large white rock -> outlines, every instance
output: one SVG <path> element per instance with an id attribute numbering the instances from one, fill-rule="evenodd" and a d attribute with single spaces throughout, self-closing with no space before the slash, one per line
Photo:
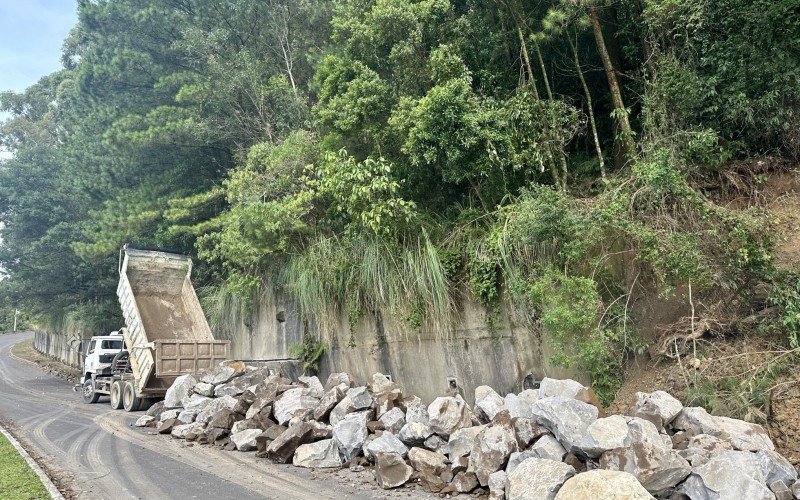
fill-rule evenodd
<path id="1" fill-rule="evenodd" d="M 416 422 L 407 422 L 401 429 L 397 437 L 405 444 L 409 446 L 418 446 L 423 444 L 433 433 L 430 427 L 424 423 Z"/>
<path id="2" fill-rule="evenodd" d="M 481 486 L 487 486 L 490 474 L 502 469 L 506 464 L 510 455 L 517 450 L 517 444 L 512 425 L 508 422 L 495 423 L 483 430 L 475 439 L 469 459 L 469 464 L 467 472 L 474 472 Z"/>
<path id="3" fill-rule="evenodd" d="M 337 446 L 341 454 L 347 462 L 359 455 L 362 451 L 368 436 L 368 431 L 367 424 L 369 412 L 356 412 L 347 415 L 333 426 L 333 439 Z"/>
<path id="4" fill-rule="evenodd" d="M 190 409 L 186 409 L 181 411 L 177 418 L 183 423 L 190 423 L 194 422 L 196 417 L 200 410 Z"/>
<path id="5" fill-rule="evenodd" d="M 428 408 L 418 396 L 411 396 L 404 399 L 404 403 L 406 408 L 406 422 L 411 423 L 415 422 L 422 423 L 426 425 L 430 424 L 428 416 Z"/>
<path id="6" fill-rule="evenodd" d="M 193 410 L 199 412 L 212 402 L 212 398 L 207 397 L 199 394 L 192 394 L 192 395 L 182 400 L 182 407 L 186 410 Z"/>
<path id="7" fill-rule="evenodd" d="M 166 410 L 162 412 L 159 418 L 159 421 L 165 421 L 169 419 L 177 419 L 179 415 L 182 410 L 180 409 L 169 409 L 171 410 Z"/>
<path id="8" fill-rule="evenodd" d="M 660 428 L 670 424 L 683 408 L 682 403 L 667 392 L 658 390 L 651 393 L 637 392 L 635 396 L 636 402 L 630 414 L 651 421 Z"/>
<path id="9" fill-rule="evenodd" d="M 797 471 L 788 460 L 776 452 L 767 450 L 759 450 L 756 454 L 760 464 L 767 486 L 777 481 L 781 482 L 790 488 L 798 479 L 798 475 Z"/>
<path id="10" fill-rule="evenodd" d="M 506 496 L 507 500 L 553 500 L 564 483 L 576 473 L 573 467 L 564 463 L 545 459 L 529 458 L 507 475 Z"/>
<path id="11" fill-rule="evenodd" d="M 712 457 L 707 463 L 693 469 L 692 473 L 680 486 L 679 491 L 692 499 L 709 500 L 774 500 L 775 496 L 766 485 L 764 475 L 760 466 L 759 459 L 755 454 L 741 451 L 726 451 Z"/>
<path id="12" fill-rule="evenodd" d="M 598 419 L 598 409 L 594 406 L 575 399 L 560 397 L 546 397 L 536 401 L 532 406 L 533 420 L 549 429 L 567 451 L 580 452 L 578 445 L 583 439 L 590 424 Z"/>
<path id="13" fill-rule="evenodd" d="M 441 436 L 446 437 L 459 429 L 471 426 L 471 412 L 465 401 L 459 396 L 451 397 L 446 396 L 436 398 L 428 407 L 428 418 L 430 423 L 430 427 L 433 432 Z"/>
<path id="14" fill-rule="evenodd" d="M 182 407 L 182 400 L 190 396 L 194 387 L 198 381 L 192 374 L 187 374 L 177 377 L 171 386 L 167 390 L 164 401 L 165 408 L 177 408 Z"/>
<path id="15" fill-rule="evenodd" d="M 405 458 L 409 450 L 392 432 L 384 431 L 380 436 L 370 441 L 364 448 L 364 453 L 368 460 L 374 462 L 376 458 L 376 453 L 395 453 Z"/>
<path id="16" fill-rule="evenodd" d="M 576 399 L 588 403 L 591 398 L 591 392 L 589 388 L 572 379 L 554 379 L 545 377 L 540 383 L 539 394 L 539 398 L 558 397 Z"/>
<path id="17" fill-rule="evenodd" d="M 562 461 L 567 452 L 564 447 L 560 444 L 556 438 L 551 435 L 547 434 L 538 439 L 531 447 L 529 451 L 537 458 L 547 459 L 557 461 Z"/>
<path id="18" fill-rule="evenodd" d="M 299 382 L 307 388 L 311 390 L 311 395 L 318 398 L 322 398 L 325 391 L 323 386 L 318 377 L 314 376 L 302 376 L 298 378 Z"/>
<path id="19" fill-rule="evenodd" d="M 210 401 L 198 414 L 195 420 L 196 422 L 207 423 L 213 418 L 216 413 L 223 409 L 233 410 L 236 406 L 238 402 L 237 399 L 230 396 L 225 396 L 221 398 L 210 399 Z"/>
<path id="20" fill-rule="evenodd" d="M 532 406 L 535 401 L 539 399 L 539 389 L 527 389 L 518 394 L 507 394 L 504 400 L 504 406 L 509 411 L 511 418 L 522 418 L 533 419 Z"/>
<path id="21" fill-rule="evenodd" d="M 689 438 L 685 448 L 677 452 L 690 463 L 694 468 L 707 462 L 711 457 L 720 452 L 733 449 L 729 442 L 707 434 L 700 434 Z"/>
<path id="22" fill-rule="evenodd" d="M 374 402 L 374 399 L 365 386 L 352 388 L 347 391 L 346 395 L 350 402 L 350 407 L 348 408 L 348 412 L 354 412 L 371 408 Z"/>
<path id="23" fill-rule="evenodd" d="M 286 425 L 291 419 L 297 410 L 313 410 L 319 402 L 318 398 L 314 397 L 314 390 L 307 388 L 295 388 L 285 391 L 275 402 L 273 408 L 274 415 L 279 424 Z"/>
<path id="24" fill-rule="evenodd" d="M 231 442 L 235 445 L 237 450 L 242 452 L 255 450 L 257 448 L 256 437 L 262 434 L 262 429 L 247 429 L 232 434 L 230 435 Z"/>
<path id="25" fill-rule="evenodd" d="M 451 462 L 455 462 L 457 458 L 466 456 L 470 454 L 475 444 L 476 438 L 487 426 L 482 425 L 463 428 L 458 430 L 450 435 L 447 446 L 448 456 Z"/>
<path id="26" fill-rule="evenodd" d="M 672 427 L 681 430 L 691 430 L 695 435 L 708 434 L 730 442 L 734 449 L 744 451 L 774 450 L 774 445 L 762 426 L 735 419 L 710 415 L 702 407 L 685 407 L 672 422 Z"/>
<path id="27" fill-rule="evenodd" d="M 505 401 L 498 393 L 488 386 L 477 386 L 474 392 L 475 400 L 475 412 L 482 421 L 487 422 L 491 421 L 499 411 L 505 409 Z"/>
<path id="28" fill-rule="evenodd" d="M 597 469 L 575 475 L 566 481 L 555 496 L 555 500 L 581 500 L 585 499 L 610 500 L 648 500 L 653 499 L 652 495 L 638 482 L 635 476 L 625 472 Z"/>
<path id="29" fill-rule="evenodd" d="M 374 470 L 375 477 L 378 485 L 385 489 L 389 489 L 398 487 L 406 483 L 410 478 L 413 472 L 413 468 L 406 464 L 403 458 L 399 455 L 391 453 L 378 453 Z"/>
<path id="30" fill-rule="evenodd" d="M 142 415 L 135 423 L 134 426 L 139 427 L 144 427 L 148 425 L 149 423 L 154 421 L 156 419 L 152 416 L 146 415 Z"/>
<path id="31" fill-rule="evenodd" d="M 614 415 L 609 417 L 597 419 L 588 426 L 584 437 L 577 446 L 582 453 L 591 458 L 597 458 L 604 452 L 617 448 L 623 448 L 631 445 L 631 439 L 629 435 L 628 424 L 624 416 Z"/>
<path id="32" fill-rule="evenodd" d="M 445 470 L 447 462 L 447 457 L 443 454 L 418 447 L 413 447 L 408 453 L 408 458 L 412 467 L 424 475 L 431 476 L 438 476 Z"/>
<path id="33" fill-rule="evenodd" d="M 336 443 L 331 439 L 327 439 L 312 443 L 300 445 L 295 451 L 292 463 L 296 466 L 310 468 L 336 468 L 341 467 L 342 461 Z"/>
<path id="34" fill-rule="evenodd" d="M 194 393 L 203 396 L 210 397 L 214 397 L 214 385 L 204 382 L 198 382 L 193 389 Z"/>
<path id="35" fill-rule="evenodd" d="M 198 422 L 193 422 L 195 423 L 184 424 L 173 427 L 171 431 L 171 435 L 176 438 L 181 439 L 185 439 L 189 432 L 195 429 L 202 429 L 206 426 L 202 423 Z"/>
<path id="36" fill-rule="evenodd" d="M 240 374 L 238 370 L 232 366 L 220 365 L 202 376 L 201 381 L 215 386 L 226 383 L 239 374 Z"/>

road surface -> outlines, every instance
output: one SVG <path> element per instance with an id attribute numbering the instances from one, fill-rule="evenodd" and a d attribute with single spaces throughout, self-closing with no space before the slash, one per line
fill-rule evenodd
<path id="1" fill-rule="evenodd" d="M 180 440 L 156 434 L 152 429 L 141 429 L 130 426 L 143 412 L 128 413 L 111 409 L 104 397 L 99 404 L 85 405 L 67 382 L 43 372 L 35 365 L 12 356 L 9 351 L 12 345 L 33 337 L 30 333 L 0 335 L 0 418 L 35 456 L 39 456 L 50 473 L 73 487 L 73 497 L 91 499 L 212 499 L 225 498 L 246 499 L 264 498 L 287 499 L 356 499 L 429 496 L 407 490 L 384 492 L 368 480 L 367 471 L 360 474 L 348 471 L 320 472 L 274 464 L 255 458 L 253 453 L 226 452 L 206 446 L 193 446 Z"/>

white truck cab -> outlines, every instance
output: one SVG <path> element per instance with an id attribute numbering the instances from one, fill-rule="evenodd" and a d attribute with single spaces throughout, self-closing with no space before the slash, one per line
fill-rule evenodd
<path id="1" fill-rule="evenodd" d="M 117 331 L 113 331 L 109 335 L 103 336 L 93 336 L 88 343 L 86 348 L 83 374 L 80 383 L 84 391 L 84 398 L 88 398 L 96 400 L 100 396 L 94 390 L 94 379 L 98 376 L 104 376 L 111 375 L 112 369 L 111 367 L 114 357 L 124 349 L 124 342 L 122 334 Z"/>

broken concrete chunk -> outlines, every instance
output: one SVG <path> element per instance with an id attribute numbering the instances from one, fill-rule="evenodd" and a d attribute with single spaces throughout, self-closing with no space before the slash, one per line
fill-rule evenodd
<path id="1" fill-rule="evenodd" d="M 575 468 L 563 463 L 545 459 L 529 458 L 517 466 L 513 472 L 509 473 L 507 477 L 506 498 L 510 500 L 525 500 L 532 499 L 553 500 L 558 491 L 567 480 L 576 474 Z"/>
<path id="2" fill-rule="evenodd" d="M 164 401 L 165 408 L 181 408 L 183 399 L 188 397 L 192 394 L 192 390 L 198 381 L 192 374 L 186 374 L 176 378 L 172 385 L 167 389 Z"/>
<path id="3" fill-rule="evenodd" d="M 349 414 L 343 419 L 333 426 L 333 439 L 345 461 L 351 460 L 361 453 L 368 436 L 367 421 L 368 423 L 368 412 L 358 412 Z"/>
<path id="4" fill-rule="evenodd" d="M 410 466 L 408 466 L 400 455 L 392 453 L 378 453 L 376 456 L 376 464 L 374 472 L 377 483 L 384 489 L 389 489 L 401 486 L 407 482 L 411 477 L 413 470 Z"/>
<path id="5" fill-rule="evenodd" d="M 296 466 L 310 468 L 334 468 L 342 466 L 342 461 L 336 443 L 331 439 L 327 439 L 312 443 L 304 444 L 298 447 L 294 454 L 292 463 Z"/>
<path id="6" fill-rule="evenodd" d="M 248 429 L 233 433 L 232 431 L 230 438 L 231 442 L 235 445 L 236 449 L 243 452 L 255 450 L 257 447 L 256 438 L 263 432 L 259 429 Z"/>
<path id="7" fill-rule="evenodd" d="M 575 475 L 566 481 L 555 496 L 555 500 L 599 499 L 606 500 L 650 500 L 654 497 L 637 481 L 636 477 L 626 472 L 597 469 Z"/>
<path id="8" fill-rule="evenodd" d="M 533 420 L 548 429 L 568 451 L 580 452 L 579 444 L 583 439 L 590 424 L 598 419 L 598 411 L 596 407 L 576 399 L 560 397 L 547 397 L 537 400 L 532 406 Z"/>

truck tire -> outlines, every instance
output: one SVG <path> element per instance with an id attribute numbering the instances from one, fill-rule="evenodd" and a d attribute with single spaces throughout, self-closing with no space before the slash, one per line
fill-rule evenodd
<path id="1" fill-rule="evenodd" d="M 134 387 L 131 382 L 124 382 L 122 389 L 122 394 L 123 406 L 125 411 L 129 412 L 138 411 L 141 402 L 140 398 L 136 395 Z"/>
<path id="2" fill-rule="evenodd" d="M 95 390 L 95 383 L 93 379 L 89 378 L 84 382 L 83 387 L 83 399 L 85 404 L 93 404 L 98 402 L 100 395 Z"/>
<path id="3" fill-rule="evenodd" d="M 123 396 L 122 398 L 123 389 L 122 382 L 117 380 L 112 383 L 110 391 L 110 402 L 112 409 L 118 410 L 123 408 Z"/>

